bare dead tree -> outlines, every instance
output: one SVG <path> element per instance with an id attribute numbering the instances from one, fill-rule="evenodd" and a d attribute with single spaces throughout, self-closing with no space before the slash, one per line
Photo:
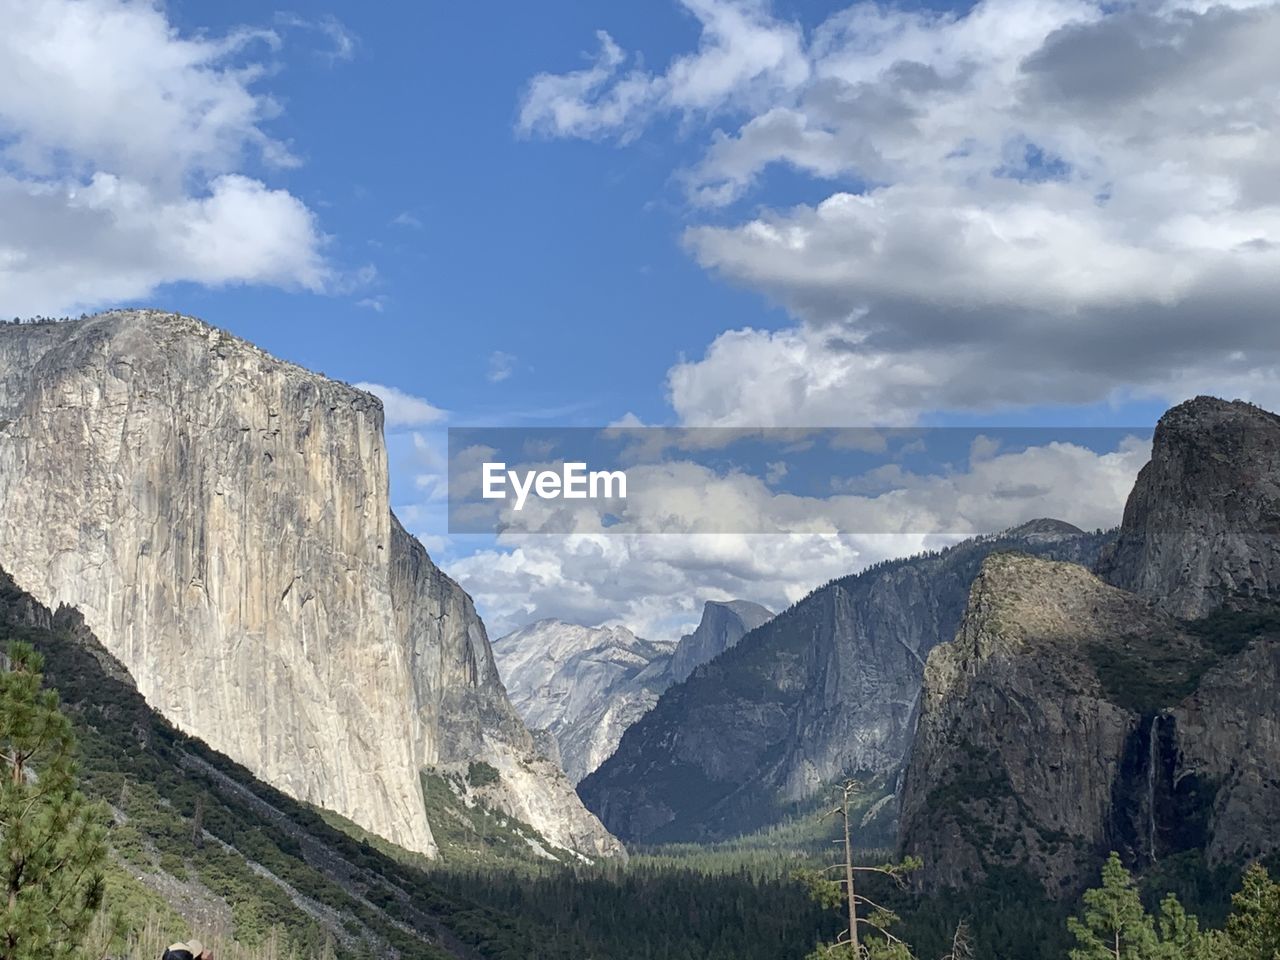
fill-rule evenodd
<path id="1" fill-rule="evenodd" d="M 871 928 L 892 943 L 903 943 L 887 927 L 887 922 L 895 919 L 892 910 L 858 892 L 856 880 L 858 874 L 876 874 L 891 879 L 900 889 L 906 889 L 906 875 L 919 867 L 921 862 L 911 857 L 901 862 L 869 866 L 856 864 L 854 860 L 854 830 L 851 819 L 851 808 L 862 787 L 861 783 L 853 778 L 841 784 L 838 805 L 825 816 L 837 816 L 841 819 L 842 835 L 837 841 L 843 848 L 841 861 L 828 868 L 825 872 L 842 871 L 843 877 L 838 881 L 822 880 L 823 884 L 832 884 L 845 901 L 848 929 L 836 939 L 837 944 L 848 942 L 855 958 L 864 957 L 859 926 Z M 943 960 L 968 960 L 963 953 Z M 868 912 L 862 913 L 859 907 L 868 907 Z"/>
<path id="2" fill-rule="evenodd" d="M 196 799 L 192 820 L 192 843 L 197 848 L 202 848 L 204 841 L 204 835 L 203 824 L 205 813 L 205 803 L 203 794 L 199 794 Z"/>

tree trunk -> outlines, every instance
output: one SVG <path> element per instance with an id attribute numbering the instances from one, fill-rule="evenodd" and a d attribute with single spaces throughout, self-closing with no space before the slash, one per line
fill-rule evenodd
<path id="1" fill-rule="evenodd" d="M 859 939 L 857 927 L 857 903 L 854 882 L 854 873 L 852 859 L 851 835 L 849 821 L 849 789 L 846 785 L 843 796 L 842 815 L 844 830 L 844 845 L 846 884 L 846 892 L 848 908 L 849 935 L 855 960 L 860 957 Z"/>

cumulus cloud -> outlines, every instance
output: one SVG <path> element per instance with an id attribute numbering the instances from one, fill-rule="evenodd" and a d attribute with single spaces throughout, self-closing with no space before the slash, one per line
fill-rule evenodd
<path id="1" fill-rule="evenodd" d="M 210 285 L 253 283 L 321 290 L 333 279 L 323 254 L 324 237 L 312 212 L 296 197 L 243 172 L 252 163 L 266 170 L 297 165 L 289 145 L 267 134 L 265 125 L 280 111 L 277 102 L 257 89 L 280 38 L 271 31 L 240 30 L 223 37 L 181 37 L 158 6 L 121 0 L 0 0 L 0 211 L 0 296 L 11 313 L 56 313 L 145 296 L 161 284 L 180 280 Z"/>
<path id="2" fill-rule="evenodd" d="M 1055 442 L 1002 453 L 992 438 L 975 438 L 967 464 L 956 470 L 917 475 L 889 463 L 873 478 L 875 490 L 864 492 L 835 483 L 830 497 L 799 496 L 770 489 L 769 480 L 683 461 L 647 468 L 666 472 L 661 485 L 634 480 L 633 488 L 650 493 L 609 505 L 618 516 L 608 531 L 581 522 L 579 532 L 556 537 L 506 530 L 495 547 L 446 565 L 475 598 L 495 635 L 544 616 L 585 623 L 619 621 L 650 637 L 675 636 L 704 600 L 744 597 L 781 609 L 829 579 L 851 573 L 880 560 L 954 542 L 967 533 L 1001 530 L 1036 517 L 1055 517 L 1089 529 L 1117 524 L 1136 473 L 1148 457 L 1149 444 L 1132 438 L 1102 453 L 1074 443 Z M 546 522 L 555 505 L 530 503 L 524 531 Z M 793 531 L 785 534 L 733 533 L 781 529 Z M 766 471 L 777 479 L 778 463 L 770 462 Z M 631 532 L 659 529 L 666 534 Z"/>
<path id="3" fill-rule="evenodd" d="M 425 400 L 394 387 L 372 382 L 359 382 L 352 385 L 381 399 L 384 410 L 385 426 L 389 429 L 396 429 L 421 427 L 439 423 L 447 417 L 447 413 Z"/>
<path id="4" fill-rule="evenodd" d="M 1274 308 L 1280 300 L 1280 118 L 1279 3 L 1246 0 L 1208 5 L 1186 0 L 1144 6 L 1075 0 L 983 0 L 963 13 L 859 3 L 838 11 L 803 37 L 792 62 L 808 64 L 764 85 L 741 79 L 715 98 L 721 107 L 698 160 L 679 174 L 694 207 L 726 207 L 714 220 L 691 226 L 682 239 L 704 268 L 785 307 L 795 324 L 782 330 L 731 329 L 669 373 L 670 400 L 683 423 L 728 425 L 902 423 L 939 409 L 987 410 L 1051 403 L 1090 403 L 1144 393 L 1174 399 L 1188 386 L 1273 402 L 1280 347 Z M 765 171 L 780 164 L 831 187 L 822 202 L 734 215 Z M 634 131 L 638 115 L 601 109 L 627 80 L 618 63 L 575 101 L 592 134 Z M 766 36 L 792 30 L 761 4 L 732 4 Z M 668 96 L 647 100 L 647 116 L 660 111 L 697 118 Z M 703 37 L 695 59 L 718 42 L 705 23 Z M 586 136 L 585 130 L 551 124 L 546 132 Z"/>

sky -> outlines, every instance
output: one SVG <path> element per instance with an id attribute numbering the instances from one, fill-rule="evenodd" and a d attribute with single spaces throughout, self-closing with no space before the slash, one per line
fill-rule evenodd
<path id="1" fill-rule="evenodd" d="M 449 536 L 442 498 L 443 431 L 450 427 L 706 426 L 809 427 L 952 425 L 1150 426 L 1166 406 L 1202 391 L 1279 406 L 1280 164 L 1280 5 L 1270 2 L 990 0 L 971 6 L 746 0 L 648 0 L 644 3 L 404 4 L 0 0 L 0 315 L 62 315 L 135 304 L 192 313 L 290 360 L 378 393 L 386 404 L 393 505 L 438 561 L 472 592 L 495 634 L 541 616 L 620 622 L 655 635 L 689 624 L 704 600 L 743 596 L 778 608 L 829 578 L 887 556 L 935 544 L 915 530 L 896 536 Z M 1059 488 L 1075 523 L 1115 522 L 1142 450 L 1047 447 L 1000 466 L 1037 473 L 1026 489 Z M 902 491 L 899 499 L 963 496 L 970 516 L 994 524 L 1018 514 L 976 482 L 993 458 L 986 452 L 964 477 Z"/>

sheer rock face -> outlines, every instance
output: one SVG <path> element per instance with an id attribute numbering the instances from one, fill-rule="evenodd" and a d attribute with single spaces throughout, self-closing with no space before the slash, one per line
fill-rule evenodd
<path id="1" fill-rule="evenodd" d="M 955 640 L 934 650 L 927 663 L 920 721 L 904 786 L 901 816 L 903 850 L 925 860 L 924 877 L 929 885 L 958 887 L 974 881 L 992 866 L 1026 865 L 1055 894 L 1071 890 L 1105 846 L 1113 794 L 1119 782 L 1126 743 L 1140 718 L 1108 700 L 1088 659 L 1087 644 L 1155 646 L 1179 634 L 1176 623 L 1139 598 L 1106 585 L 1078 566 L 1006 554 L 989 557 L 974 583 L 968 608 Z"/>
<path id="2" fill-rule="evenodd" d="M 1059 521 L 1037 521 L 1003 534 L 967 541 L 941 553 L 892 562 L 827 585 L 745 636 L 738 644 L 666 692 L 652 710 L 625 733 L 615 754 L 579 785 L 579 793 L 616 835 L 640 841 L 716 839 L 755 829 L 775 820 L 789 803 L 805 800 L 832 780 L 849 773 L 889 775 L 902 763 L 914 731 L 925 658 L 936 644 L 953 638 L 981 560 L 994 550 L 1015 547 L 1091 565 L 1106 536 L 1087 534 Z"/>
<path id="3" fill-rule="evenodd" d="M 1232 597 L 1280 597 L 1280 417 L 1246 403 L 1199 397 L 1171 409 L 1161 418 L 1155 434 L 1151 461 L 1143 468 L 1127 504 L 1119 540 L 1100 562 L 1099 571 L 1109 583 L 1159 600 L 1169 612 L 1185 617 L 1201 617 Z"/>
<path id="4" fill-rule="evenodd" d="M 1280 851 L 1280 780 L 1275 772 L 1280 768 L 1280 633 L 1271 633 L 1255 640 L 1239 655 L 1229 659 L 1205 674 L 1196 692 L 1158 720 L 1160 746 L 1157 786 L 1173 799 L 1172 815 L 1157 821 L 1156 843 L 1180 841 L 1172 850 L 1193 845 L 1205 850 L 1211 863 L 1255 858 Z"/>
<path id="5" fill-rule="evenodd" d="M 589 627 L 547 619 L 517 630 L 495 642 L 495 654 L 513 704 L 530 728 L 545 731 L 554 738 L 566 773 L 575 784 L 589 774 L 614 752 L 623 733 L 652 707 L 664 690 L 739 641 L 749 630 L 773 616 L 766 608 L 747 601 L 706 602 L 699 628 L 676 643 L 641 639 L 623 627 Z"/>
<path id="6" fill-rule="evenodd" d="M 194 319 L 149 311 L 126 311 L 48 326 L 0 326 L 0 561 L 42 604 L 74 604 L 107 648 L 128 668 L 146 699 L 166 717 L 296 798 L 328 807 L 398 844 L 428 854 L 435 849 L 421 794 L 419 769 L 483 758 L 512 775 L 510 810 L 554 840 L 589 853 L 613 851 L 617 845 L 579 805 L 561 776 L 528 773 L 544 762 L 504 697 L 482 625 L 465 593 L 442 573 L 390 514 L 381 404 L 374 397 L 284 362 Z"/>
<path id="7" fill-rule="evenodd" d="M 1140 868 L 1179 851 L 1204 850 L 1211 863 L 1280 850 L 1279 789 L 1273 773 L 1280 760 L 1280 638 L 1267 626 L 1236 649 L 1221 646 L 1230 621 L 1188 624 L 1165 613 L 1148 599 L 1111 587 L 1077 566 L 1006 554 L 989 558 L 974 585 L 966 614 L 954 642 L 937 647 L 928 660 L 920 721 L 904 785 L 901 816 L 901 851 L 923 858 L 923 883 L 930 887 L 967 887 L 995 867 L 1024 868 L 1054 896 L 1073 896 L 1087 884 L 1110 849 Z"/>
<path id="8" fill-rule="evenodd" d="M 738 643 L 745 635 L 771 619 L 775 615 L 764 606 L 743 600 L 724 601 L 710 601 L 705 604 L 701 620 L 693 633 L 682 636 L 672 656 L 668 674 L 670 683 L 680 683 L 689 677 L 697 667 L 709 662 Z"/>

